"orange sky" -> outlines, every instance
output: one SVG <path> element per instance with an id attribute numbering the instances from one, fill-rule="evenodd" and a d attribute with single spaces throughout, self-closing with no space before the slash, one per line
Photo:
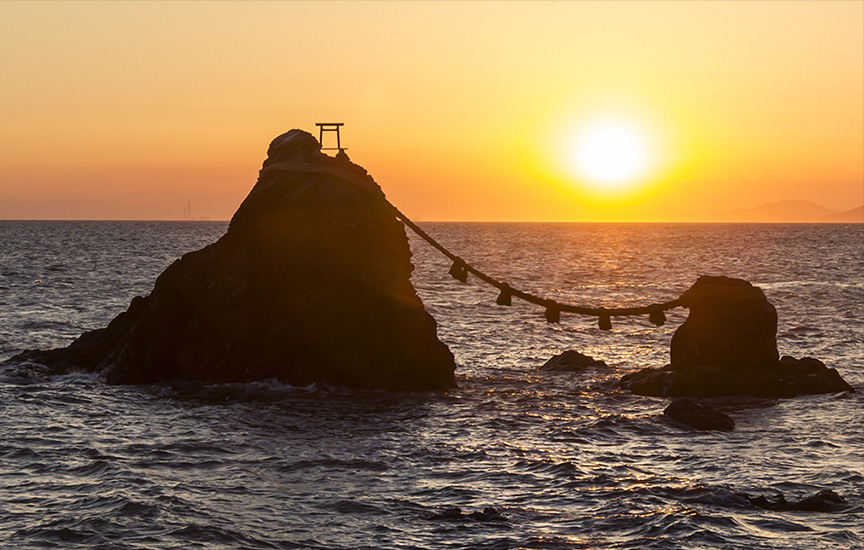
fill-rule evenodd
<path id="1" fill-rule="evenodd" d="M 344 121 L 343 141 L 352 159 L 368 169 L 399 208 L 417 220 L 700 221 L 719 211 L 786 199 L 810 200 L 841 211 L 864 204 L 864 1 L 729 2 L 558 2 L 404 2 L 361 3 L 317 2 L 1 2 L 0 7 L 0 202 L 14 196 L 50 215 L 60 202 L 73 217 L 178 219 L 189 200 L 195 215 L 227 220 L 252 187 L 271 138 L 296 126 L 313 132 L 317 121 Z M 651 167 L 625 190 L 603 190 L 570 170 L 573 137 L 591 121 L 606 117 L 631 125 L 648 146 Z"/>

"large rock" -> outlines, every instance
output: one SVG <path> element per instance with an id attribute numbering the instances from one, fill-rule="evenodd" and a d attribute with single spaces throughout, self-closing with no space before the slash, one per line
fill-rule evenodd
<path id="1" fill-rule="evenodd" d="M 815 359 L 784 357 L 779 360 L 776 342 L 777 314 L 760 289 L 743 280 L 723 277 L 701 277 L 681 297 L 682 304 L 691 309 L 688 318 L 676 331 L 671 342 L 671 364 L 659 369 L 648 368 L 623 376 L 620 385 L 636 394 L 656 396 L 705 396 L 750 395 L 769 398 L 847 391 L 855 391 L 840 376 L 838 372 Z"/>
<path id="2" fill-rule="evenodd" d="M 9 362 L 31 361 L 47 365 L 57 372 L 80 370 L 102 372 L 109 383 L 132 384 L 171 380 L 241 382 L 271 378 L 299 386 L 320 381 L 352 387 L 392 390 L 428 390 L 455 387 L 453 355 L 436 336 L 436 322 L 425 310 L 409 280 L 413 268 L 406 235 L 373 179 L 343 154 L 335 159 L 321 153 L 317 140 L 305 131 L 293 130 L 273 140 L 257 183 L 235 214 L 226 233 L 218 242 L 183 256 L 161 273 L 150 296 L 134 298 L 127 311 L 117 316 L 106 328 L 85 333 L 65 349 L 25 352 Z"/>
<path id="3" fill-rule="evenodd" d="M 773 305 L 769 303 L 762 290 L 743 280 L 725 277 L 701 276 L 680 298 L 682 305 L 690 310 L 687 320 L 676 330 L 671 343 L 671 362 L 673 367 L 684 369 L 701 365 L 713 365 L 724 369 L 742 371 L 762 370 L 776 363 L 779 358 L 776 342 L 777 314 Z"/>

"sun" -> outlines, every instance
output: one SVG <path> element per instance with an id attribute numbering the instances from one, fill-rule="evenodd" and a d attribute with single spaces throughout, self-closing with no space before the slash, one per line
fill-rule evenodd
<path id="1" fill-rule="evenodd" d="M 647 141 L 635 125 L 615 120 L 602 120 L 583 126 L 576 132 L 567 152 L 570 169 L 574 176 L 596 188 L 611 190 L 624 188 L 636 183 L 647 175 L 651 158 Z"/>

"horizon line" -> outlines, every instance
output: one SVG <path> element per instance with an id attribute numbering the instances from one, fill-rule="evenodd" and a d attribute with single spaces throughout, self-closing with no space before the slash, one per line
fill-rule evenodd
<path id="1" fill-rule="evenodd" d="M 418 220 L 417 223 L 492 224 L 630 224 L 684 224 L 743 225 L 747 224 L 826 225 L 864 224 L 864 219 L 856 221 L 763 221 L 758 220 L 746 221 L 701 220 L 677 220 L 673 221 L 653 220 L 553 220 Z M 0 217 L 0 221 L 41 222 L 142 222 L 176 223 L 178 222 L 229 223 L 231 219 L 193 219 L 171 218 L 156 218 L 152 219 L 138 218 L 115 219 L 109 218 L 4 218 Z"/>

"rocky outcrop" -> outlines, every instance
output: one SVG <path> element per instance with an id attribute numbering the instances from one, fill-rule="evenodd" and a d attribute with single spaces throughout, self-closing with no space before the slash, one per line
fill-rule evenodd
<path id="1" fill-rule="evenodd" d="M 708 405 L 688 398 L 681 398 L 673 401 L 664 411 L 664 415 L 678 422 L 702 431 L 709 431 L 714 430 L 732 432 L 736 424 L 732 418 Z"/>
<path id="2" fill-rule="evenodd" d="M 580 371 L 592 367 L 607 367 L 607 364 L 601 360 L 597 360 L 590 356 L 581 353 L 575 350 L 568 350 L 551 358 L 540 367 L 540 370 L 551 371 Z"/>
<path id="3" fill-rule="evenodd" d="M 636 394 L 656 396 L 704 396 L 749 395 L 768 398 L 787 397 L 798 395 L 854 391 L 840 376 L 837 371 L 812 358 L 795 359 L 791 357 L 778 358 L 776 342 L 777 318 L 776 310 L 766 299 L 763 292 L 746 281 L 722 277 L 702 277 L 680 297 L 683 304 L 691 310 L 688 319 L 676 330 L 671 342 L 671 364 L 659 369 L 644 369 L 622 377 L 621 386 Z"/>
<path id="4" fill-rule="evenodd" d="M 833 368 L 829 368 L 820 361 L 812 358 L 795 359 L 787 356 L 770 367 L 758 372 L 744 371 L 731 372 L 712 365 L 699 366 L 676 370 L 671 364 L 659 369 L 648 368 L 623 376 L 621 386 L 635 394 L 653 396 L 688 396 L 711 397 L 738 395 L 747 395 L 764 398 L 786 398 L 801 395 L 855 391 Z"/>
<path id="5" fill-rule="evenodd" d="M 682 305 L 690 310 L 687 320 L 674 333 L 671 344 L 671 362 L 673 366 L 682 369 L 703 365 L 713 365 L 726 370 L 739 371 L 753 371 L 768 368 L 779 359 L 776 342 L 777 314 L 773 305 L 769 303 L 762 290 L 743 280 L 725 277 L 701 276 L 680 298 Z"/>
<path id="6" fill-rule="evenodd" d="M 105 328 L 83 334 L 66 349 L 26 352 L 10 360 L 43 363 L 57 372 L 77 370 L 101 372 L 109 383 L 132 384 L 181 379 L 231 383 L 274 378 L 297 386 L 322 381 L 350 387 L 395 390 L 438 390 L 455 386 L 453 356 L 436 335 L 436 322 L 425 310 L 409 279 L 413 269 L 406 235 L 373 179 L 343 154 L 335 159 L 321 153 L 317 140 L 305 131 L 293 130 L 273 140 L 257 183 L 232 219 L 227 232 L 218 242 L 179 258 L 160 275 L 150 296 L 138 297 Z"/>

